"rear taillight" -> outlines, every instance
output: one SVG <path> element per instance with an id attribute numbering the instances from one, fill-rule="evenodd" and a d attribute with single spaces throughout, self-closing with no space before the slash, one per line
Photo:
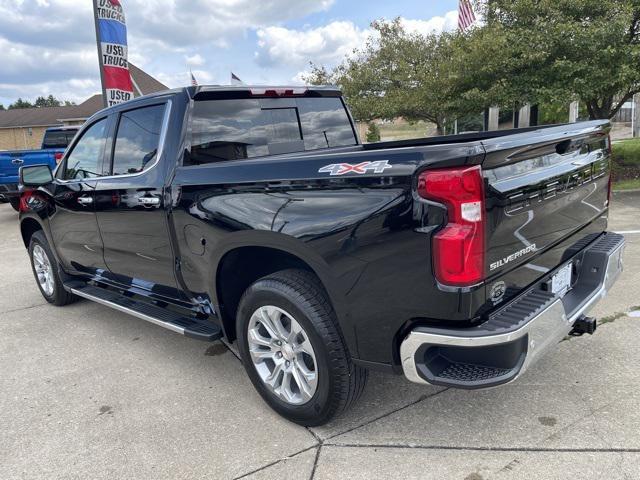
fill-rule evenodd
<path id="1" fill-rule="evenodd" d="M 433 262 L 436 278 L 442 284 L 456 286 L 471 286 L 484 280 L 485 262 L 485 216 L 484 183 L 480 166 L 432 170 L 420 174 L 418 184 L 418 192 L 421 197 L 443 204 L 447 207 L 448 217 L 448 224 L 433 237 Z"/>
<path id="2" fill-rule="evenodd" d="M 64 155 L 62 152 L 57 152 L 54 154 L 54 158 L 57 165 L 62 159 Z"/>

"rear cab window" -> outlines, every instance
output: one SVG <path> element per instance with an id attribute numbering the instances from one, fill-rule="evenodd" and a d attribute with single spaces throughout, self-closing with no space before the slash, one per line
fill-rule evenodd
<path id="1" fill-rule="evenodd" d="M 185 160 L 185 165 L 199 165 L 234 160 L 239 160 L 281 154 L 357 145 L 357 141 L 351 122 L 341 98 L 337 97 L 303 98 L 256 98 L 197 100 L 194 104 L 191 127 L 191 149 Z"/>
<path id="2" fill-rule="evenodd" d="M 53 149 L 66 148 L 71 142 L 75 136 L 78 130 L 58 130 L 54 131 L 47 131 L 44 136 L 42 145 L 42 149 Z"/>
<path id="3" fill-rule="evenodd" d="M 164 115 L 166 104 L 160 104 L 123 112 L 119 119 L 113 152 L 112 167 L 112 175 L 116 176 L 140 173 L 154 165 L 157 158 Z"/>

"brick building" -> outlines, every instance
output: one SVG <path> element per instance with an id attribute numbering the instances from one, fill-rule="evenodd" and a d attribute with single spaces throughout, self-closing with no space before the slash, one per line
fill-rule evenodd
<path id="1" fill-rule="evenodd" d="M 62 126 L 81 125 L 92 115 L 103 108 L 102 94 L 98 94 L 91 97 L 79 105 L 69 106 L 17 109 L 0 111 L 0 150 L 36 149 L 40 147 L 45 130 L 51 127 Z M 134 65 L 130 64 L 130 70 L 136 97 L 168 89 L 169 88 Z"/>

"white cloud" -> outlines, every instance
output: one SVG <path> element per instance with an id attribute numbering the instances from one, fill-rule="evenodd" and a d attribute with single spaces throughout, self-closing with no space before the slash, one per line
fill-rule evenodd
<path id="1" fill-rule="evenodd" d="M 87 99 L 91 94 L 100 92 L 101 88 L 99 80 L 77 79 L 72 78 L 61 81 L 56 81 L 30 84 L 27 89 L 23 84 L 6 84 L 0 83 L 0 90 L 2 93 L 2 97 L 7 99 L 0 102 L 7 106 L 9 102 L 19 98 L 34 100 L 39 96 L 45 96 L 52 95 L 59 99 L 73 101 L 77 103 L 81 103 Z"/>
<path id="2" fill-rule="evenodd" d="M 259 64 L 264 66 L 285 65 L 299 69 L 308 66 L 309 62 L 330 66 L 334 66 L 339 63 L 356 49 L 363 47 L 367 39 L 375 33 L 372 29 L 360 29 L 351 21 L 335 21 L 327 25 L 315 28 L 306 28 L 301 30 L 289 29 L 281 27 L 270 27 L 262 28 L 257 31 L 259 48 L 255 55 Z M 418 20 L 401 18 L 400 21 L 407 32 L 425 34 L 437 34 L 457 28 L 457 11 L 451 11 L 442 16 L 437 16 L 427 20 Z M 302 83 L 302 77 L 308 72 L 302 69 L 291 79 L 296 83 Z"/>
<path id="3" fill-rule="evenodd" d="M 19 96 L 33 99 L 39 94 L 48 91 L 61 98 L 83 99 L 100 90 L 92 86 L 98 77 L 92 2 L 87 0 L 0 0 L 0 100 L 6 104 Z M 327 10 L 336 0 L 264 0 L 258 3 L 254 0 L 127 0 L 124 4 L 129 33 L 129 59 L 152 74 L 165 73 L 159 78 L 171 86 L 186 84 L 182 79 L 185 62 L 192 67 L 203 67 L 207 60 L 191 47 L 206 48 L 203 52 L 228 47 L 249 30 L 307 16 L 311 13 Z M 198 81 L 205 84 L 214 76 L 202 69 L 197 72 Z M 59 82 L 63 79 L 76 81 L 75 91 L 68 82 L 64 88 Z"/>
<path id="4" fill-rule="evenodd" d="M 161 82 L 171 88 L 177 88 L 191 85 L 191 73 L 193 73 L 199 85 L 212 84 L 216 82 L 216 77 L 206 70 L 201 70 L 197 69 L 192 71 L 186 70 L 170 74 L 162 73 L 158 73 L 155 77 Z"/>
<path id="5" fill-rule="evenodd" d="M 189 56 L 185 56 L 185 60 L 188 66 L 200 66 L 204 65 L 205 61 L 205 60 L 200 54 L 196 53 L 196 54 Z"/>
<path id="6" fill-rule="evenodd" d="M 188 71 L 191 67 L 199 83 L 228 82 L 230 70 L 236 72 L 249 83 L 283 83 L 307 66 L 309 61 L 333 66 L 355 48 L 361 47 L 371 32 L 349 21 L 335 21 L 315 27 L 284 28 L 288 21 L 304 19 L 311 14 L 329 10 L 338 0 L 183 0 L 125 0 L 124 5 L 128 24 L 130 61 L 171 87 L 190 84 Z M 81 101 L 100 90 L 92 6 L 90 0 L 0 0 L 0 103 L 9 103 L 19 96 L 33 100 L 38 95 L 51 93 L 59 98 Z M 455 27 L 457 13 L 449 12 L 445 16 L 426 20 L 403 20 L 408 30 L 424 32 Z M 248 42 L 255 31 L 259 41 L 255 58 L 245 56 L 254 49 Z"/>
<path id="7" fill-rule="evenodd" d="M 371 33 L 368 29 L 361 29 L 349 21 L 336 21 L 324 26 L 312 29 L 300 30 L 294 30 L 281 27 L 270 27 L 259 29 L 257 33 L 259 40 L 258 44 L 259 49 L 255 56 L 259 64 L 266 65 L 283 64 L 300 67 L 311 61 L 324 64 L 329 63 L 336 63 L 352 52 L 354 48 L 362 46 Z"/>
<path id="8" fill-rule="evenodd" d="M 78 48 L 70 50 L 63 50 L 53 47 L 44 46 L 37 48 L 18 43 L 13 43 L 0 36 L 0 63 L 1 67 L 0 78 L 0 83 L 37 83 L 81 77 L 94 74 L 97 70 L 98 60 L 95 45 L 91 45 L 86 48 Z"/>
<path id="9" fill-rule="evenodd" d="M 148 36 L 170 44 L 191 45 L 212 42 L 215 46 L 228 45 L 229 38 L 251 28 L 257 28 L 303 17 L 315 12 L 327 10 L 336 0 L 263 0 L 259 2 L 252 0 L 194 0 L 187 2 L 180 2 L 173 0 L 130 0 L 127 4 L 127 21 L 134 21 Z"/>
<path id="10" fill-rule="evenodd" d="M 406 31 L 413 33 L 428 34 L 438 34 L 447 31 L 451 31 L 457 29 L 458 11 L 449 11 L 443 16 L 437 16 L 427 20 L 415 20 L 402 18 L 401 22 Z"/>

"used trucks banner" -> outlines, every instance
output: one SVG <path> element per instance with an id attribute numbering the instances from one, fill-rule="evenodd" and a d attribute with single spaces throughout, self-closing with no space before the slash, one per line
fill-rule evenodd
<path id="1" fill-rule="evenodd" d="M 112 106 L 133 99 L 134 92 L 128 64 L 127 32 L 125 18 L 120 0 L 94 0 L 94 10 L 102 84 L 105 106 Z"/>

